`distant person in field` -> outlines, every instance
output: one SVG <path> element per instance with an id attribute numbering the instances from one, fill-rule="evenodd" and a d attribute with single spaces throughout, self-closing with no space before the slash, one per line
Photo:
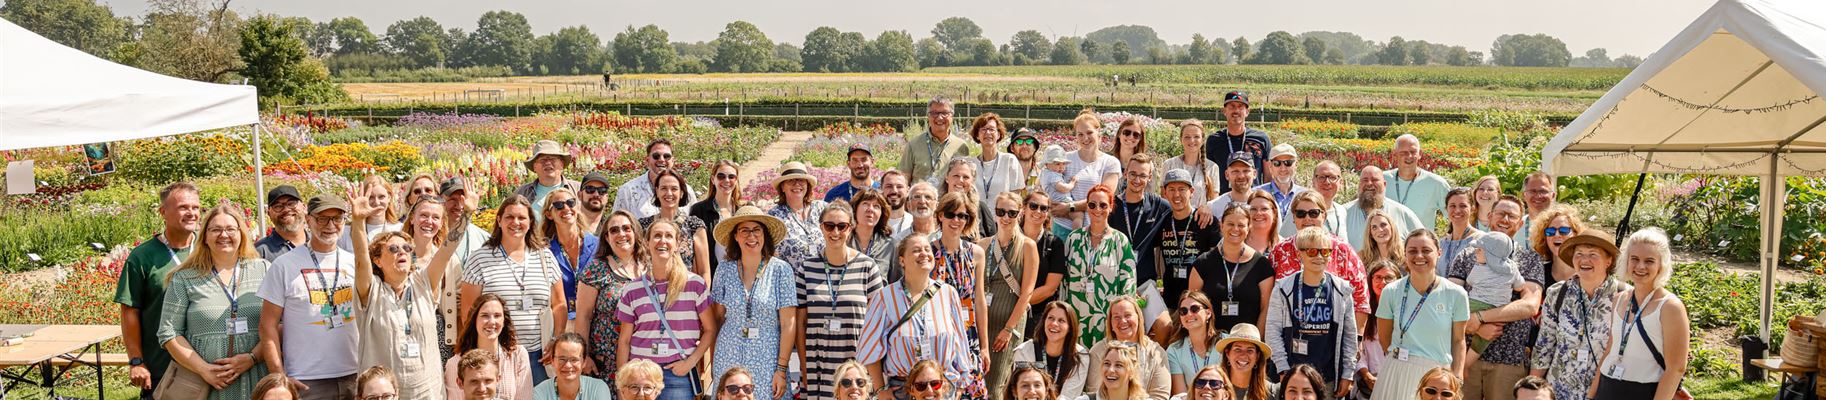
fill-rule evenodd
<path id="1" fill-rule="evenodd" d="M 114 301 L 120 305 L 122 339 L 129 357 L 129 379 L 131 385 L 141 388 L 141 397 L 148 400 L 171 360 L 171 355 L 160 343 L 155 333 L 162 316 L 168 273 L 191 255 L 196 246 L 192 246 L 200 228 L 203 211 L 196 186 L 187 182 L 179 182 L 167 186 L 159 191 L 160 202 L 157 211 L 163 223 L 163 231 L 133 249 L 126 260 L 118 281 Z"/>
<path id="2" fill-rule="evenodd" d="M 1278 209 L 1282 211 L 1282 219 L 1286 218 L 1285 211 L 1289 209 L 1293 196 L 1309 189 L 1297 183 L 1294 176 L 1299 157 L 1294 146 L 1287 143 L 1281 143 L 1272 148 L 1268 163 L 1263 168 L 1268 176 L 1268 182 L 1254 187 L 1272 195 Z"/>
<path id="3" fill-rule="evenodd" d="M 308 238 L 307 229 L 305 223 L 303 199 L 296 188 L 291 185 L 281 185 L 268 192 L 266 196 L 267 215 L 272 226 L 271 232 L 265 237 L 254 243 L 254 247 L 261 258 L 270 261 L 298 246 L 303 245 Z"/>
<path id="4" fill-rule="evenodd" d="M 927 134 L 909 138 L 904 152 L 897 170 L 907 174 L 909 182 L 937 182 L 936 177 L 942 163 L 957 157 L 970 155 L 969 140 L 961 135 L 953 135 L 955 110 L 953 102 L 945 97 L 936 97 L 928 102 L 927 113 Z"/>
<path id="5" fill-rule="evenodd" d="M 308 201 L 312 237 L 307 246 L 296 249 L 278 258 L 264 276 L 257 295 L 264 300 L 258 327 L 263 360 L 271 372 L 282 371 L 305 387 L 300 399 L 350 399 L 355 393 L 356 375 L 360 370 L 356 308 L 355 273 L 356 255 L 335 245 L 350 219 L 348 204 L 339 195 L 318 195 Z"/>
<path id="6" fill-rule="evenodd" d="M 1267 134 L 1262 131 L 1246 128 L 1245 123 L 1250 111 L 1250 101 L 1247 93 L 1239 91 L 1232 91 L 1225 94 L 1222 107 L 1225 118 L 1225 127 L 1209 136 L 1205 143 L 1206 159 L 1227 159 L 1232 153 L 1243 152 L 1252 155 L 1250 165 L 1261 165 L 1269 159 L 1269 151 L 1274 145 Z M 1249 188 L 1266 182 L 1265 176 L 1257 176 L 1255 181 L 1249 184 Z M 1233 188 L 1227 187 L 1218 192 L 1228 193 Z"/>
<path id="7" fill-rule="evenodd" d="M 1371 212 L 1379 210 L 1385 212 L 1391 217 L 1395 232 L 1409 232 L 1414 229 L 1431 227 L 1421 225 L 1420 221 L 1409 208 L 1399 203 L 1389 200 L 1385 195 L 1387 184 L 1384 172 L 1378 167 L 1366 165 L 1360 172 L 1358 199 L 1342 206 L 1344 210 L 1346 232 L 1340 233 L 1354 248 L 1364 248 L 1364 232 L 1368 225 L 1368 217 Z"/>
<path id="8" fill-rule="evenodd" d="M 646 146 L 647 172 L 623 184 L 618 190 L 613 210 L 628 211 L 638 218 L 647 218 L 659 213 L 660 209 L 656 204 L 654 191 L 659 170 L 673 168 L 675 157 L 672 144 L 667 139 L 655 139 Z M 697 198 L 689 185 L 685 185 L 678 207 L 689 207 Z M 543 201 L 535 198 L 535 202 Z"/>
<path id="9" fill-rule="evenodd" d="M 1554 176 L 1546 173 L 1537 171 L 1528 175 L 1524 181 L 1522 197 L 1525 201 L 1526 210 L 1522 217 L 1522 223 L 1517 233 L 1514 237 L 1517 242 L 1528 243 L 1530 234 L 1536 229 L 1531 226 L 1531 222 L 1538 213 L 1544 212 L 1556 204 L 1557 194 L 1556 180 Z"/>
<path id="10" fill-rule="evenodd" d="M 581 189 L 578 193 L 579 197 L 579 209 L 578 222 L 582 231 L 591 234 L 598 234 L 598 228 L 609 210 L 608 193 L 614 188 L 607 175 L 595 170 L 585 175 L 582 180 Z"/>
<path id="11" fill-rule="evenodd" d="M 872 176 L 874 171 L 874 160 L 872 152 L 865 144 L 858 143 L 851 145 L 846 155 L 846 164 L 850 173 L 850 179 L 831 188 L 824 194 L 824 202 L 833 203 L 838 200 L 849 201 L 859 192 L 865 189 L 880 187 Z"/>
<path id="12" fill-rule="evenodd" d="M 535 179 L 517 188 L 513 193 L 527 199 L 535 204 L 542 204 L 549 193 L 561 187 L 569 189 L 574 192 L 580 189 L 580 182 L 567 179 L 563 175 L 574 163 L 574 157 L 556 141 L 548 140 L 540 140 L 534 145 L 531 158 L 525 162 L 526 168 L 535 173 Z M 618 198 L 618 207 L 625 199 L 625 195 Z M 533 217 L 536 221 L 539 217 L 536 209 Z"/>
<path id="13" fill-rule="evenodd" d="M 1384 172 L 1384 179 L 1390 187 L 1386 193 L 1387 199 L 1396 201 L 1410 209 L 1418 218 L 1421 225 L 1413 228 L 1435 229 L 1438 214 L 1444 211 L 1446 193 L 1451 187 L 1450 183 L 1444 178 L 1432 172 L 1420 168 L 1419 164 L 1423 154 L 1420 140 L 1411 134 L 1405 134 L 1397 138 L 1390 155 L 1396 169 Z"/>

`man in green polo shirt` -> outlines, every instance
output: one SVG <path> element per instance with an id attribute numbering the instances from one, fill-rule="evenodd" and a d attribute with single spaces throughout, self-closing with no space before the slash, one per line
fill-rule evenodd
<path id="1" fill-rule="evenodd" d="M 150 399 L 152 391 L 171 360 L 169 353 L 161 347 L 154 332 L 160 320 L 164 302 L 166 278 L 167 273 L 191 254 L 202 211 L 197 187 L 187 182 L 179 182 L 167 186 L 159 192 L 160 202 L 157 210 L 163 222 L 163 232 L 135 247 L 128 256 L 118 281 L 115 302 L 121 304 L 120 315 L 123 341 L 130 360 L 130 384 L 141 388 L 141 399 Z"/>
<path id="2" fill-rule="evenodd" d="M 937 97 L 928 102 L 927 125 L 928 133 L 909 138 L 897 170 L 907 174 L 909 183 L 925 182 L 938 183 L 934 178 L 939 167 L 953 158 L 971 156 L 970 140 L 962 135 L 953 134 L 955 111 L 953 101 L 943 97 Z"/>

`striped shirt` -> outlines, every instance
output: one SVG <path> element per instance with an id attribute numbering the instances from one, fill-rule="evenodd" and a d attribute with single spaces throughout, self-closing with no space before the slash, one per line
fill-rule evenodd
<path id="1" fill-rule="evenodd" d="M 698 345 L 702 326 L 698 315 L 709 308 L 708 286 L 702 278 L 686 271 L 687 282 L 674 301 L 664 309 L 663 319 L 657 311 L 660 305 L 667 303 L 668 281 L 655 281 L 648 277 L 626 283 L 619 292 L 623 294 L 616 309 L 616 317 L 622 324 L 633 324 L 633 335 L 628 339 L 630 360 L 644 359 L 663 365 L 688 357 Z M 600 345 L 615 346 L 619 344 L 606 343 Z"/>
<path id="2" fill-rule="evenodd" d="M 556 259 L 547 249 L 540 247 L 527 249 L 524 263 L 511 260 L 500 248 L 484 248 L 472 253 L 463 266 L 462 282 L 477 285 L 483 294 L 493 293 L 502 297 L 507 315 L 519 344 L 532 349 L 542 348 L 544 339 L 549 336 L 545 330 L 550 326 L 550 309 L 553 298 L 552 286 L 559 282 Z"/>
<path id="3" fill-rule="evenodd" d="M 928 290 L 932 297 L 910 320 L 893 332 L 886 331 L 905 314 L 914 301 L 903 285 L 888 285 L 870 294 L 864 321 L 863 333 L 856 359 L 864 363 L 881 363 L 885 375 L 894 378 L 904 378 L 917 360 L 938 359 L 946 366 L 948 380 L 962 379 L 961 372 L 974 367 L 967 361 L 968 345 L 963 333 L 965 331 L 963 309 L 954 289 L 943 282 L 931 281 Z"/>
<path id="4" fill-rule="evenodd" d="M 797 294 L 806 312 L 805 338 L 807 389 L 811 398 L 831 398 L 835 396 L 836 367 L 855 357 L 870 294 L 886 285 L 875 262 L 867 255 L 857 254 L 844 265 L 830 265 L 822 255 L 802 263 L 796 277 Z"/>

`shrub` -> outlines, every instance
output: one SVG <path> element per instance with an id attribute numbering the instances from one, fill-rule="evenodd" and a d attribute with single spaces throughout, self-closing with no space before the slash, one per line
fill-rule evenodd
<path id="1" fill-rule="evenodd" d="M 1549 138 L 1545 136 L 1527 136 L 1512 138 L 1505 135 L 1494 140 L 1483 156 L 1485 161 L 1466 171 L 1448 175 L 1455 182 L 1473 182 L 1478 176 L 1491 175 L 1497 176 L 1502 184 L 1504 193 L 1521 194 L 1521 188 L 1527 175 L 1540 170 L 1540 154 Z M 1617 174 L 1567 176 L 1557 177 L 1557 192 L 1559 201 L 1566 202 L 1589 199 L 1609 200 L 1627 196 L 1636 183 L 1636 176 Z"/>
<path id="2" fill-rule="evenodd" d="M 1687 245 L 1736 260 L 1758 260 L 1761 210 L 1755 206 L 1761 202 L 1758 180 L 1744 177 L 1697 176 L 1683 178 L 1683 182 L 1661 192 L 1667 197 L 1675 221 L 1669 228 L 1678 245 Z M 1784 222 L 1781 237 L 1781 265 L 1807 269 L 1817 273 L 1826 272 L 1826 215 L 1826 179 L 1793 177 L 1788 179 L 1788 197 L 1784 207 Z"/>
<path id="3" fill-rule="evenodd" d="M 1449 143 L 1472 148 L 1482 149 L 1495 139 L 1501 135 L 1502 131 L 1498 128 L 1456 123 L 1422 122 L 1400 124 L 1389 127 L 1386 137 L 1391 139 L 1407 134 L 1411 134 L 1422 140 L 1428 147 L 1435 143 Z"/>
<path id="4" fill-rule="evenodd" d="M 1758 334 L 1760 329 L 1759 282 L 1754 275 L 1729 273 L 1712 263 L 1676 264 L 1675 272 L 1667 288 L 1678 295 L 1686 304 L 1694 333 L 1709 329 L 1735 327 L 1733 337 Z M 1774 309 L 1770 348 L 1778 348 L 1785 334 L 1785 322 L 1797 315 L 1815 315 L 1826 306 L 1826 280 L 1816 276 L 1805 281 L 1788 283 L 1777 283 L 1773 304 L 1780 305 Z"/>
<path id="5" fill-rule="evenodd" d="M 1359 126 L 1351 123 L 1332 120 L 1317 120 L 1294 118 L 1280 121 L 1277 125 L 1278 130 L 1287 131 L 1297 136 L 1321 138 L 1358 138 Z"/>
<path id="6" fill-rule="evenodd" d="M 1474 126 L 1493 128 L 1508 132 L 1517 132 L 1528 133 L 1549 131 L 1546 118 L 1542 115 L 1535 113 L 1520 111 L 1496 110 L 1487 109 L 1485 110 L 1475 110 L 1468 113 L 1468 123 Z"/>
<path id="7" fill-rule="evenodd" d="M 173 137 L 122 142 L 117 145 L 118 163 L 117 173 L 124 178 L 155 184 L 160 184 L 238 172 L 247 164 L 240 157 L 246 153 L 246 147 L 239 141 L 220 135 L 179 135 Z"/>

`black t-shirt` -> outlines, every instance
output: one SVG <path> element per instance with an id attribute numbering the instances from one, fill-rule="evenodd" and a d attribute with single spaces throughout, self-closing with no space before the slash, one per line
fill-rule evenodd
<path id="1" fill-rule="evenodd" d="M 1139 285 L 1157 278 L 1154 250 L 1159 246 L 1159 233 L 1171 216 L 1171 206 L 1161 197 L 1152 193 L 1147 193 L 1140 203 L 1117 202 L 1108 217 L 1108 224 L 1128 237 L 1132 248 L 1136 255 L 1135 283 Z"/>
<path id="2" fill-rule="evenodd" d="M 1262 131 L 1246 128 L 1243 134 L 1239 136 L 1230 136 L 1226 127 L 1220 127 L 1207 137 L 1205 144 L 1206 158 L 1219 165 L 1227 168 L 1231 154 L 1239 151 L 1249 153 L 1254 156 L 1252 162 L 1258 172 L 1254 185 L 1266 183 L 1269 177 L 1264 171 L 1263 165 L 1268 159 L 1268 154 L 1274 145 L 1270 137 Z M 1229 192 L 1229 184 L 1223 184 L 1218 190 L 1220 194 Z"/>
<path id="3" fill-rule="evenodd" d="M 1198 258 L 1208 250 L 1216 248 L 1220 237 L 1216 223 L 1204 228 L 1199 228 L 1194 214 L 1184 219 L 1170 220 L 1162 226 L 1158 239 L 1161 262 L 1165 270 L 1163 299 L 1167 301 L 1169 308 L 1177 307 L 1179 298 L 1187 288 L 1190 276 L 1197 263 Z"/>
<path id="4" fill-rule="evenodd" d="M 1267 306 L 1262 301 L 1261 281 L 1274 279 L 1274 270 L 1265 253 L 1257 252 L 1250 259 L 1240 263 L 1232 263 L 1223 259 L 1221 248 L 1214 248 L 1200 256 L 1196 262 L 1195 269 L 1203 281 L 1202 291 L 1208 296 L 1217 310 L 1213 313 L 1216 328 L 1227 331 L 1237 323 L 1257 323 L 1258 317 Z M 1227 301 L 1238 302 L 1238 313 L 1234 315 L 1224 315 L 1223 304 Z M 1235 276 L 1234 280 L 1228 279 L 1227 276 Z"/>

